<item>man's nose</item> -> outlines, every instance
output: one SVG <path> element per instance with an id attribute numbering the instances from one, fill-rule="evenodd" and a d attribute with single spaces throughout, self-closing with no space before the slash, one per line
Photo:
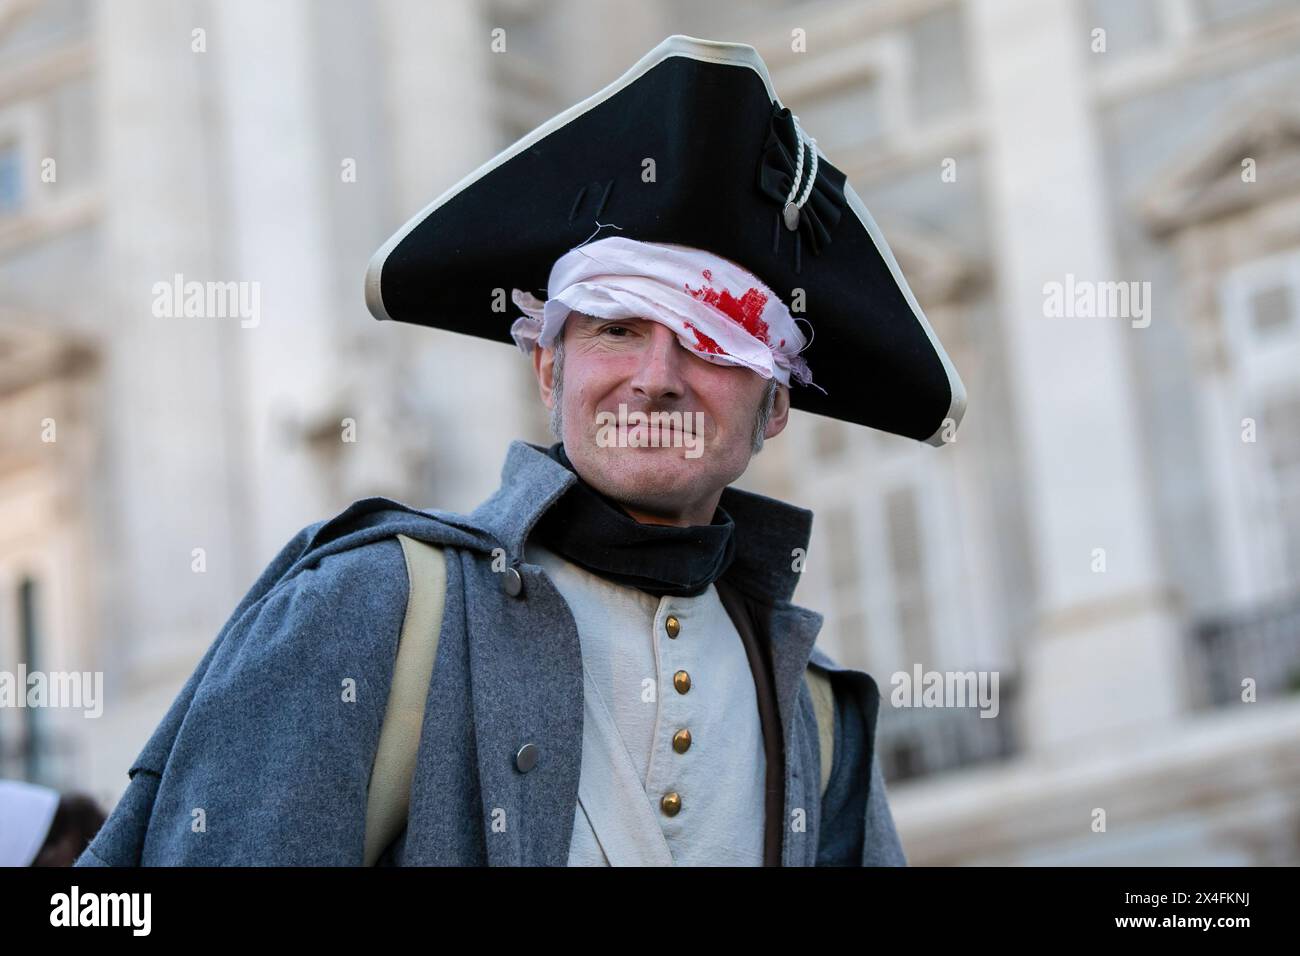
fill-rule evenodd
<path id="1" fill-rule="evenodd" d="M 648 401 L 657 403 L 666 399 L 678 399 L 684 396 L 685 385 L 682 375 L 682 362 L 690 357 L 681 346 L 674 331 L 659 322 L 651 322 L 648 337 L 648 343 L 641 355 L 641 360 L 630 383 L 631 387 Z"/>

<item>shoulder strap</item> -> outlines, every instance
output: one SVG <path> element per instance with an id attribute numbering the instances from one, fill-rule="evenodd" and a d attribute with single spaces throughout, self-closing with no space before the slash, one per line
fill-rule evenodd
<path id="1" fill-rule="evenodd" d="M 366 821 L 364 858 L 366 866 L 372 866 L 406 825 L 411 787 L 428 691 L 440 634 L 446 591 L 445 560 L 441 548 L 399 534 L 408 572 L 408 602 L 398 646 L 390 692 L 369 787 Z"/>
<path id="2" fill-rule="evenodd" d="M 813 665 L 809 665 L 806 671 L 817 720 L 820 751 L 820 791 L 823 798 L 827 790 L 833 764 L 835 724 L 834 715 L 834 695 L 829 676 L 824 670 Z"/>

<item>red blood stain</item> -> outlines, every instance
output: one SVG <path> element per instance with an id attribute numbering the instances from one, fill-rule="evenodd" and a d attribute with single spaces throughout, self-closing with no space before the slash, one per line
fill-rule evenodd
<path id="1" fill-rule="evenodd" d="M 722 355 L 728 354 L 716 341 L 692 325 L 687 321 L 686 325 L 694 335 L 697 343 L 697 350 Z"/>
<path id="2" fill-rule="evenodd" d="M 739 298 L 734 297 L 728 290 L 717 290 L 708 286 L 698 289 L 693 289 L 687 284 L 684 289 L 693 297 L 715 307 L 738 323 L 750 334 L 769 346 L 768 325 L 760 318 L 769 297 L 762 291 L 756 288 L 750 288 Z M 704 270 L 701 275 L 710 282 L 712 278 L 710 270 Z"/>

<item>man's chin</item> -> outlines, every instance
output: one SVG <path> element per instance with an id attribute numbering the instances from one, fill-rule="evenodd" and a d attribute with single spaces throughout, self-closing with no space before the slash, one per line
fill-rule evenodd
<path id="1" fill-rule="evenodd" d="M 663 456 L 669 456 L 686 460 L 691 448 L 683 444 L 678 445 L 666 444 L 657 445 L 647 444 L 636 446 L 630 445 L 624 450 L 630 453 L 653 453 Z"/>
<path id="2" fill-rule="evenodd" d="M 704 479 L 704 472 L 697 467 L 699 461 L 684 457 L 687 449 L 661 446 L 630 447 L 602 449 L 601 453 L 605 456 L 602 469 L 604 480 L 614 493 L 610 496 L 621 499 L 680 503 L 681 499 L 698 493 L 697 483 Z"/>
<path id="3" fill-rule="evenodd" d="M 649 469 L 661 471 L 666 468 L 680 467 L 695 470 L 701 458 L 700 449 L 684 445 L 673 445 L 665 444 L 655 445 L 647 444 L 613 448 L 601 449 L 601 453 L 609 455 L 608 459 L 616 469 L 632 468 L 638 471 Z"/>

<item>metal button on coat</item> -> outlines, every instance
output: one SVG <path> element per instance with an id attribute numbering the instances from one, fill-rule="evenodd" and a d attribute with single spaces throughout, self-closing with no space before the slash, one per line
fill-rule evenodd
<path id="1" fill-rule="evenodd" d="M 516 597 L 521 593 L 523 587 L 522 578 L 518 570 L 513 567 L 509 567 L 502 574 L 502 586 L 504 590 L 509 596 Z"/>
<path id="2" fill-rule="evenodd" d="M 674 686 L 679 693 L 684 694 L 688 692 L 691 686 L 691 679 L 689 673 L 684 670 L 678 670 L 673 677 L 673 682 Z"/>
<path id="3" fill-rule="evenodd" d="M 668 816 L 675 816 L 680 811 L 682 802 L 680 795 L 676 792 L 669 792 L 662 797 L 661 802 L 661 808 L 663 813 Z"/>
<path id="4" fill-rule="evenodd" d="M 670 638 L 676 638 L 680 631 L 680 621 L 674 616 L 671 615 L 666 618 L 665 624 L 667 633 Z"/>
<path id="5" fill-rule="evenodd" d="M 517 768 L 522 772 L 527 773 L 536 766 L 539 755 L 539 749 L 536 744 L 530 742 L 522 746 L 517 753 L 515 759 Z"/>
<path id="6" fill-rule="evenodd" d="M 678 753 L 685 753 L 691 745 L 692 739 L 689 729 L 683 728 L 675 733 L 673 737 L 673 748 Z"/>

